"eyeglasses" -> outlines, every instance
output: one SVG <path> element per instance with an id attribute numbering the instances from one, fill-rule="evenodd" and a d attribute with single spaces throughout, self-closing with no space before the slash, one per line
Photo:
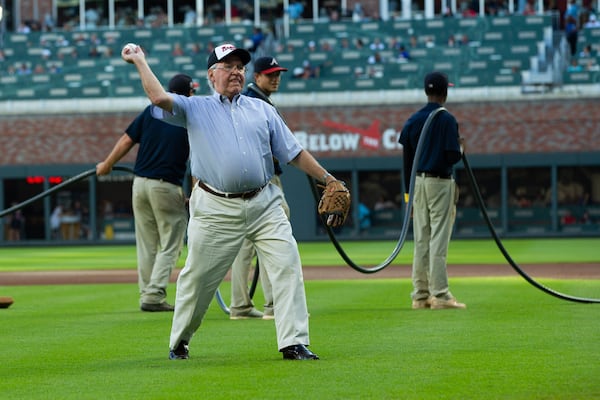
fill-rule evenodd
<path id="1" fill-rule="evenodd" d="M 221 66 L 215 65 L 211 68 L 214 69 L 219 69 L 223 70 L 228 73 L 232 73 L 234 70 L 243 74 L 246 72 L 246 67 L 241 65 L 222 64 Z"/>

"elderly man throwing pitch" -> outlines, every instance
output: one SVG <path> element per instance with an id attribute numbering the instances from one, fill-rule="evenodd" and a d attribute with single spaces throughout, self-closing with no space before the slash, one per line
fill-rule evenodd
<path id="1" fill-rule="evenodd" d="M 188 226 L 188 254 L 185 265 L 178 278 L 175 308 L 170 339 L 170 359 L 188 359 L 188 343 L 201 324 L 211 300 L 246 238 L 254 243 L 259 258 L 273 286 L 274 310 L 278 349 L 285 359 L 309 360 L 319 358 L 307 348 L 309 341 L 308 314 L 300 259 L 297 244 L 292 234 L 292 229 L 282 207 L 282 190 L 269 182 L 274 173 L 273 157 L 295 166 L 309 175 L 326 183 L 326 192 L 333 192 L 338 183 L 299 143 L 273 107 L 261 100 L 240 95 L 245 83 L 245 65 L 252 59 L 249 53 L 230 44 L 224 44 L 216 47 L 207 60 L 207 78 L 215 94 L 205 97 L 188 97 L 167 93 L 150 68 L 140 47 L 126 44 L 121 53 L 123 59 L 135 65 L 148 98 L 155 105 L 154 116 L 170 123 L 187 128 L 190 145 L 191 172 L 198 181 L 190 196 L 190 220 Z M 342 224 L 347 214 L 329 214 L 328 223 L 334 226 Z"/>

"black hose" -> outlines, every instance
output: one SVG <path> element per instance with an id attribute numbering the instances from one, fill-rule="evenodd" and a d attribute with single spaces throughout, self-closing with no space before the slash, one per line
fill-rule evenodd
<path id="1" fill-rule="evenodd" d="M 576 297 L 560 293 L 549 288 L 541 284 L 524 272 L 512 258 L 503 245 L 490 219 L 476 181 L 472 170 L 469 165 L 466 155 L 463 152 L 462 160 L 466 171 L 469 178 L 469 182 L 478 204 L 482 215 L 495 242 L 498 248 L 513 269 L 530 284 L 546 293 L 561 299 L 581 303 L 600 303 L 600 299 L 596 299 Z"/>
<path id="2" fill-rule="evenodd" d="M 57 185 L 21 203 L 15 205 L 7 209 L 0 211 L 0 218 L 22 208 L 43 198 L 48 196 L 64 187 L 88 177 L 96 174 L 96 168 L 85 171 L 64 181 Z M 129 172 L 133 173 L 132 169 L 128 167 L 118 166 L 114 166 L 112 170 Z"/>

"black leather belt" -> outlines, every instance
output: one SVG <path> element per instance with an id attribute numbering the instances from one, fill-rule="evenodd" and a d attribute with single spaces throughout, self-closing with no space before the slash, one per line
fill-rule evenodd
<path id="1" fill-rule="evenodd" d="M 218 192 L 212 189 L 201 181 L 198 181 L 198 186 L 207 192 L 213 195 L 220 197 L 232 199 L 237 198 L 250 199 L 256 196 L 264 187 L 257 188 L 251 191 L 236 193 L 224 193 Z"/>
<path id="2" fill-rule="evenodd" d="M 443 175 L 434 173 L 418 171 L 417 174 L 418 176 L 430 178 L 447 179 L 451 179 L 452 176 L 450 175 Z"/>

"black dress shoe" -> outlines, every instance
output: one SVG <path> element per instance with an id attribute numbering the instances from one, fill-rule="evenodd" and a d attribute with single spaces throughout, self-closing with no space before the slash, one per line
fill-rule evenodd
<path id="1" fill-rule="evenodd" d="M 184 359 L 188 359 L 189 355 L 188 342 L 184 341 L 181 341 L 174 350 L 171 350 L 169 354 L 169 359 L 173 360 Z"/>
<path id="2" fill-rule="evenodd" d="M 165 302 L 162 303 L 142 303 L 140 307 L 142 311 L 151 312 L 173 312 L 175 307 Z"/>
<path id="3" fill-rule="evenodd" d="M 301 345 L 295 345 L 289 346 L 280 350 L 283 354 L 283 359 L 300 360 L 318 360 L 319 358 L 318 356 L 307 349 L 305 345 L 299 344 Z"/>

